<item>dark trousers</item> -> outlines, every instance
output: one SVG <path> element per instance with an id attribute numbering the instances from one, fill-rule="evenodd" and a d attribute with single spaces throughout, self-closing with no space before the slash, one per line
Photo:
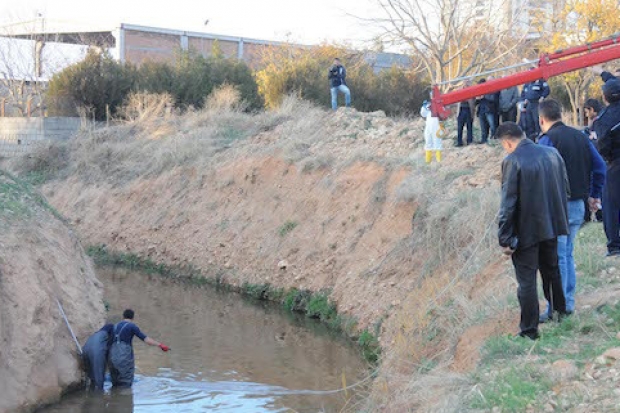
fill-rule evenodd
<path id="1" fill-rule="evenodd" d="M 473 141 L 473 119 L 472 115 L 471 110 L 461 108 L 458 115 L 457 120 L 457 143 L 459 146 L 463 145 L 463 129 L 466 125 L 467 131 L 467 144 L 471 144 Z"/>
<path id="2" fill-rule="evenodd" d="M 501 111 L 501 121 L 502 123 L 510 121 L 511 122 L 515 122 L 516 124 L 517 116 L 517 107 L 513 107 L 507 111 Z"/>
<path id="3" fill-rule="evenodd" d="M 479 114 L 479 119 L 481 131 L 481 143 L 486 143 L 488 139 L 489 133 L 490 131 L 491 137 L 494 137 L 496 127 L 495 122 L 495 114 L 491 112 L 488 112 Z"/>
<path id="4" fill-rule="evenodd" d="M 525 130 L 526 136 L 530 139 L 535 141 L 541 131 L 540 129 L 538 107 L 539 103 L 537 101 L 533 102 L 528 102 L 526 107 L 525 118 Z"/>
<path id="5" fill-rule="evenodd" d="M 607 248 L 610 253 L 616 253 L 620 252 L 620 187 L 617 186 L 620 184 L 620 162 L 617 161 L 608 166 L 602 201 L 603 211 L 603 222 L 606 236 L 608 241 Z"/>
<path id="6" fill-rule="evenodd" d="M 559 269 L 557 250 L 557 238 L 548 240 L 523 248 L 519 248 L 513 253 L 512 258 L 518 284 L 518 297 L 521 309 L 520 334 L 534 338 L 538 337 L 539 305 L 537 293 L 537 270 L 540 270 L 545 298 L 552 304 L 554 310 L 564 315 L 566 306 Z"/>

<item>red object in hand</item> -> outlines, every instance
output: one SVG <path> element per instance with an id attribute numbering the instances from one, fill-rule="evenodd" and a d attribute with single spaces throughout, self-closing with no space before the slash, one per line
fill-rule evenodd
<path id="1" fill-rule="evenodd" d="M 167 352 L 171 349 L 167 346 L 163 344 L 160 344 L 159 346 L 162 351 Z"/>

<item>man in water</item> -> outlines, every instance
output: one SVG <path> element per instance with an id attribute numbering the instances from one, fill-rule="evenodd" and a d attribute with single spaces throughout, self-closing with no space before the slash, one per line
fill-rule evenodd
<path id="1" fill-rule="evenodd" d="M 134 311 L 130 309 L 126 309 L 123 313 L 123 320 L 114 326 L 113 331 L 113 340 L 109 354 L 109 365 L 113 387 L 131 387 L 133 382 L 135 366 L 134 355 L 132 345 L 133 336 L 136 336 L 150 346 L 158 346 L 162 351 L 166 352 L 170 350 L 169 347 L 147 336 L 141 332 L 137 325 L 133 323 L 134 315 Z"/>
<path id="2" fill-rule="evenodd" d="M 82 357 L 85 370 L 90 381 L 90 389 L 103 390 L 106 365 L 109 350 L 113 335 L 113 324 L 105 324 L 101 329 L 89 337 L 83 347 Z"/>

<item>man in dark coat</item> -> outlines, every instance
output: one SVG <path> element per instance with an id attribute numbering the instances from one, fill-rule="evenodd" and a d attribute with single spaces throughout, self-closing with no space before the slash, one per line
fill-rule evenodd
<path id="1" fill-rule="evenodd" d="M 602 204 L 603 208 L 603 220 L 607 241 L 608 256 L 620 255 L 620 80 L 608 72 L 603 72 L 601 76 L 605 82 L 603 86 L 603 96 L 609 105 L 602 111 L 594 122 L 592 128 L 598 141 L 597 145 L 600 153 L 607 163 L 607 174 L 603 194 Z"/>
<path id="2" fill-rule="evenodd" d="M 528 138 L 535 141 L 540 132 L 538 109 L 539 102 L 550 95 L 550 89 L 548 83 L 541 79 L 525 84 L 522 89 L 521 98 L 525 105 L 526 110 L 525 115 L 525 131 Z"/>
<path id="3" fill-rule="evenodd" d="M 82 357 L 85 370 L 90 381 L 90 387 L 99 390 L 103 390 L 106 366 L 109 348 L 112 340 L 112 336 L 113 324 L 105 324 L 101 329 L 88 338 L 82 349 Z"/>
<path id="4" fill-rule="evenodd" d="M 511 255 L 518 284 L 518 297 L 521 309 L 520 336 L 538 339 L 539 307 L 537 292 L 537 272 L 540 268 L 545 298 L 552 303 L 552 308 L 561 315 L 566 315 L 565 302 L 558 264 L 557 245 L 557 236 L 568 234 L 567 202 L 568 180 L 564 162 L 556 149 L 537 145 L 527 139 L 519 126 L 512 122 L 506 122 L 498 127 L 496 137 L 501 140 L 501 145 L 508 154 L 502 164 L 502 191 L 498 233 L 499 243 L 506 255 Z"/>
<path id="5" fill-rule="evenodd" d="M 330 83 L 331 100 L 332 108 L 335 112 L 338 106 L 337 101 L 337 96 L 339 92 L 344 94 L 346 107 L 350 107 L 351 103 L 351 93 L 346 83 L 346 70 L 341 63 L 339 58 L 335 58 L 332 65 L 329 70 L 328 75 L 328 79 Z"/>
<path id="6" fill-rule="evenodd" d="M 585 205 L 589 205 L 589 210 L 595 211 L 595 205 L 600 204 L 606 169 L 605 163 L 591 141 L 583 132 L 566 125 L 561 121 L 562 109 L 559 103 L 553 99 L 547 99 L 539 104 L 539 116 L 542 133 L 539 144 L 556 148 L 565 162 L 570 188 L 570 195 L 567 205 L 569 225 L 569 236 L 558 236 L 558 249 L 559 265 L 566 302 L 566 311 L 571 314 L 575 308 L 576 271 L 573 253 L 575 238 L 584 221 Z M 541 322 L 547 320 L 550 314 L 542 314 Z"/>

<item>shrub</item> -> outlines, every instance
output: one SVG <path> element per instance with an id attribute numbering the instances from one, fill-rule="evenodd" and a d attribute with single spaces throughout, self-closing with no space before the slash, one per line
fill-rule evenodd
<path id="1" fill-rule="evenodd" d="M 135 76 L 135 69 L 131 66 L 118 63 L 107 54 L 90 51 L 83 61 L 70 66 L 53 76 L 46 95 L 49 113 L 52 116 L 77 116 L 80 108 L 86 109 L 95 120 L 106 120 L 108 107 L 113 116 L 133 87 Z"/>
<path id="2" fill-rule="evenodd" d="M 267 106 L 273 108 L 280 105 L 286 95 L 295 94 L 304 99 L 311 101 L 324 107 L 330 107 L 330 98 L 327 71 L 334 57 L 340 56 L 347 71 L 347 83 L 352 92 L 352 105 L 362 111 L 384 110 L 388 115 L 399 115 L 417 112 L 422 102 L 428 95 L 428 82 L 412 70 L 396 67 L 376 73 L 364 59 L 363 53 L 350 51 L 334 46 L 322 46 L 317 48 L 303 50 L 298 48 L 276 47 L 266 49 L 263 55 L 263 69 L 257 72 L 256 76 L 260 93 Z"/>
<path id="3" fill-rule="evenodd" d="M 131 106 L 126 101 L 131 92 L 152 95 L 171 95 L 176 106 L 183 108 L 203 108 L 206 99 L 213 91 L 228 85 L 234 87 L 246 108 L 254 110 L 262 107 L 262 100 L 258 92 L 258 87 L 250 68 L 241 61 L 216 56 L 207 58 L 189 51 L 182 51 L 172 63 L 145 62 L 137 68 L 117 62 L 105 53 L 90 52 L 83 61 L 68 67 L 53 77 L 46 97 L 51 116 L 76 116 L 82 110 L 97 120 L 105 120 L 109 112 L 114 117 L 123 104 Z"/>
<path id="4" fill-rule="evenodd" d="M 138 79 L 135 88 L 140 91 L 159 94 L 170 93 L 175 99 L 178 106 L 185 108 L 193 107 L 198 108 L 203 107 L 205 100 L 214 90 L 226 85 L 232 85 L 238 90 L 241 99 L 251 109 L 258 109 L 262 107 L 262 101 L 258 93 L 258 86 L 249 67 L 244 62 L 234 59 L 228 59 L 217 55 L 207 58 L 190 51 L 180 52 L 173 63 L 145 62 L 138 70 Z"/>

